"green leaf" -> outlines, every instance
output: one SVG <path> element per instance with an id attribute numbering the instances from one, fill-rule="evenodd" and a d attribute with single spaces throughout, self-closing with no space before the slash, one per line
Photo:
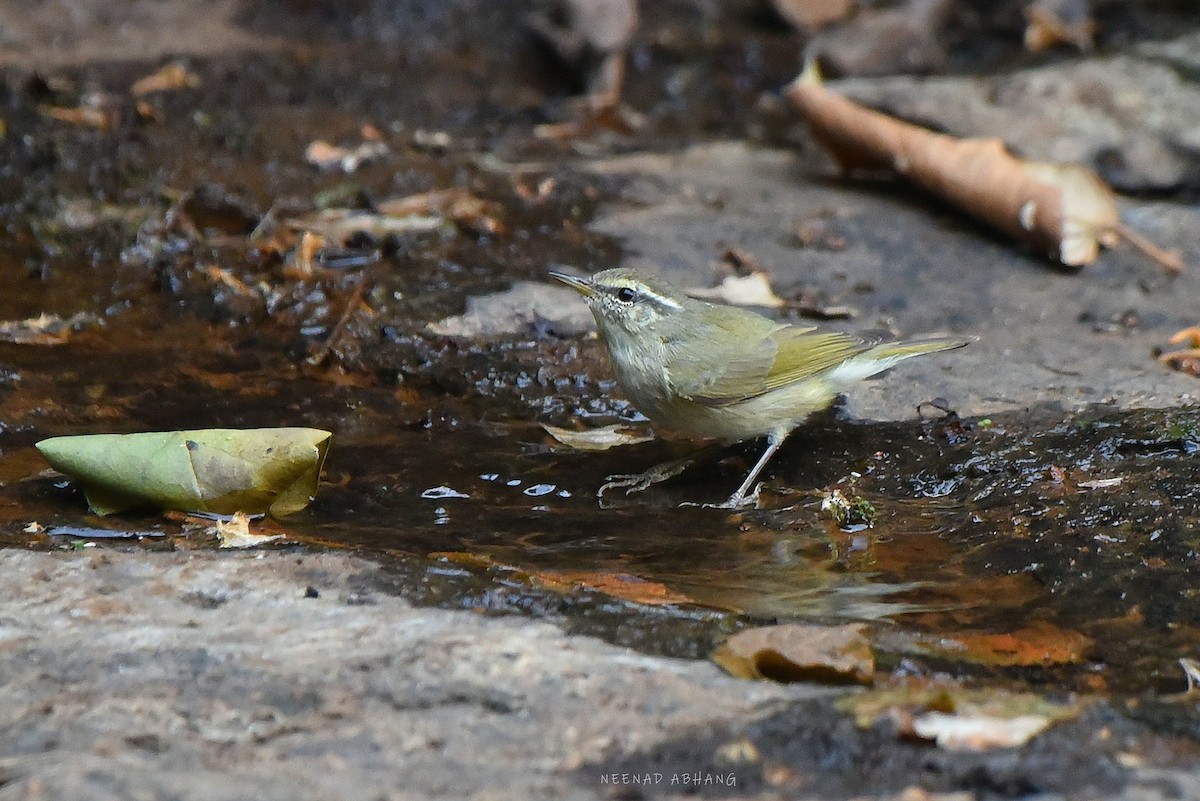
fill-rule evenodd
<path id="1" fill-rule="evenodd" d="M 228 514 L 240 511 L 252 514 L 267 512 L 278 518 L 302 510 L 315 495 L 332 433 L 311 428 L 273 428 L 269 429 L 217 429 L 129 434 L 107 434 L 58 437 L 40 441 L 36 446 L 53 468 L 76 479 L 85 491 L 91 509 L 101 516 L 147 505 L 182 511 Z"/>

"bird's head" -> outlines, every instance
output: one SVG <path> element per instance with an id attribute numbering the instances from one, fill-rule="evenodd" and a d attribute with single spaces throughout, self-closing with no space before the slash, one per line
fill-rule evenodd
<path id="1" fill-rule="evenodd" d="M 647 277 L 625 267 L 601 271 L 588 278 L 551 270 L 550 275 L 574 289 L 582 295 L 593 313 L 602 334 L 610 341 L 618 337 L 642 337 L 657 333 L 661 334 L 683 318 L 687 299 L 685 295 L 661 279 Z"/>

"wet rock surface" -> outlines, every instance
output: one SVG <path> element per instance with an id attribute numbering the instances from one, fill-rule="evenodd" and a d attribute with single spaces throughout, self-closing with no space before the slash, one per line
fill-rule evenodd
<path id="1" fill-rule="evenodd" d="M 1030 60 L 1017 52 L 1018 4 L 955 3 L 958 37 L 942 41 L 918 24 L 888 64 L 843 64 L 847 72 L 948 69 L 949 76 L 845 79 L 833 85 L 854 97 L 958 135 L 1002 136 L 1029 157 L 1081 159 L 1119 187 L 1125 223 L 1183 255 L 1190 268 L 1174 280 L 1126 247 L 1068 273 L 892 180 L 843 180 L 775 93 L 800 70 L 804 40 L 751 2 L 642 4 L 622 96 L 642 125 L 556 140 L 533 135 L 538 126 L 571 120 L 584 76 L 549 71 L 524 22 L 535 3 L 406 2 L 31 4 L 0 0 L 0 270 L 5 321 L 57 313 L 68 332 L 54 349 L 0 343 L 0 473 L 4 544 L 0 601 L 0 798 L 631 798 L 687 797 L 1196 799 L 1197 710 L 1178 662 L 1195 656 L 1197 379 L 1156 362 L 1153 350 L 1197 317 L 1195 12 L 1190 3 L 1096 4 L 1099 53 Z M 726 496 L 758 446 L 733 447 L 672 486 L 599 512 L 593 494 L 605 477 L 680 455 L 682 445 L 658 442 L 598 455 L 561 450 L 537 424 L 644 423 L 615 387 L 577 297 L 542 282 L 549 266 L 592 271 L 622 263 L 663 273 L 682 286 L 712 286 L 734 250 L 753 256 L 791 305 L 780 317 L 909 336 L 938 330 L 979 337 L 968 349 L 906 364 L 856 390 L 840 413 L 799 430 L 771 467 L 766 511 L 733 517 L 679 504 Z M 292 533 L 315 549 L 229 557 L 155 518 L 155 542 L 78 551 L 30 522 L 97 525 L 70 484 L 43 475 L 32 442 L 62 433 L 281 424 L 335 428 L 327 485 Z M 746 625 L 793 620 L 869 621 L 881 677 L 939 677 L 1088 699 L 1086 711 L 1021 747 L 965 756 L 904 739 L 895 721 L 859 728 L 831 690 L 734 681 L 697 658 Z M 333 207 L 375 214 L 389 200 L 452 188 L 486 212 L 443 216 L 417 235 L 353 233 L 299 267 L 284 233 L 289 221 Z M 1055 631 L 1083 645 L 1075 663 L 968 664 L 921 648 L 971 626 L 976 641 L 1012 631 Z M 818 516 L 820 495 L 831 486 L 868 495 L 880 510 L 875 530 L 841 531 Z M 175 57 L 200 81 L 185 92 L 135 100 L 128 87 Z M 374 146 L 355 172 L 314 167 L 304 156 L 315 139 Z M 652 585 L 694 600 L 655 610 L 594 589 L 634 584 Z M 917 420 L 918 402 L 945 399 Z"/>
<path id="2" fill-rule="evenodd" d="M 707 663 L 650 658 L 526 619 L 416 608 L 381 591 L 378 566 L 338 555 L 282 554 L 253 555 L 84 553 L 54 554 L 6 551 L 0 555 L 5 575 L 22 577 L 4 599 L 1 731 L 6 795 L 16 798 L 337 798 L 598 797 L 604 788 L 577 778 L 585 764 L 599 765 L 664 741 L 674 733 L 756 720 L 784 703 L 823 696 L 823 691 L 738 682 Z"/>
<path id="3" fill-rule="evenodd" d="M 530 620 L 413 607 L 384 591 L 377 565 L 345 556 L 297 553 L 255 555 L 88 553 L 53 554 L 6 551 L 0 554 L 4 574 L 23 578 L 5 594 L 0 656 L 0 725 L 6 798 L 118 799 L 134 797 L 205 799 L 448 798 L 774 797 L 780 791 L 818 798 L 887 797 L 916 782 L 934 791 L 968 790 L 1004 796 L 1043 792 L 1066 798 L 1195 798 L 1194 756 L 1099 707 L 1021 752 L 971 756 L 931 752 L 928 745 L 896 745 L 894 732 L 858 729 L 831 705 L 838 691 L 734 680 L 707 663 L 648 657 Z M 1145 758 L 1160 764 L 1153 770 L 1138 767 Z"/>
<path id="4" fill-rule="evenodd" d="M 1195 399 L 1195 380 L 1161 368 L 1152 352 L 1193 317 L 1199 278 L 1193 270 L 1173 280 L 1130 249 L 1117 250 L 1077 272 L 1057 269 L 1037 255 L 1027 254 L 937 206 L 894 195 L 895 187 L 835 183 L 832 171 L 798 163 L 791 153 L 720 142 L 669 155 L 636 155 L 591 164 L 596 171 L 628 177 L 627 197 L 604 208 L 593 226 L 624 243 L 630 264 L 661 271 L 682 287 L 713 284 L 721 253 L 731 247 L 751 252 L 768 268 L 779 294 L 815 293 L 825 304 L 856 309 L 854 320 L 822 323 L 831 328 L 892 331 L 907 336 L 942 330 L 980 338 L 960 351 L 908 363 L 850 393 L 850 413 L 873 419 L 908 416 L 917 403 L 941 395 L 964 415 L 1043 406 L 1075 410 L 1098 403 L 1122 407 L 1171 406 Z M 1174 242 L 1195 261 L 1199 256 L 1186 233 L 1200 222 L 1195 206 L 1123 201 L 1126 217 L 1164 241 Z M 837 250 L 799 246 L 794 231 L 798 220 L 823 216 L 847 245 Z"/>

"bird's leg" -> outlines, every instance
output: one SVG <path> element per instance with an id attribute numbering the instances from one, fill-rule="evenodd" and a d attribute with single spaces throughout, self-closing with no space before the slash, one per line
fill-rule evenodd
<path id="1" fill-rule="evenodd" d="M 627 495 L 642 491 L 654 484 L 667 480 L 681 473 L 695 461 L 694 455 L 657 465 L 642 473 L 632 474 L 611 475 L 606 478 L 606 483 L 601 486 L 597 492 L 597 497 L 602 498 L 607 490 L 624 488 Z"/>
<path id="2" fill-rule="evenodd" d="M 757 505 L 758 491 L 751 492 L 752 487 L 759 474 L 787 437 L 791 431 L 785 429 L 771 432 L 768 436 L 768 446 L 739 488 L 733 494 L 728 500 L 720 504 L 718 508 L 736 509 L 748 505 Z"/>

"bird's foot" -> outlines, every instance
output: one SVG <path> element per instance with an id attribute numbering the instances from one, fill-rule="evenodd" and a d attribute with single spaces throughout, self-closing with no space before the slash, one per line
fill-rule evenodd
<path id="1" fill-rule="evenodd" d="M 613 475 L 606 477 L 606 481 L 597 492 L 597 497 L 603 499 L 604 494 L 610 490 L 617 489 L 625 489 L 625 494 L 628 495 L 645 490 L 652 485 L 669 479 L 682 472 L 694 462 L 693 458 L 686 458 L 658 465 L 642 473 Z"/>
<path id="2" fill-rule="evenodd" d="M 725 509 L 736 509 L 759 508 L 760 497 L 763 485 L 761 481 L 748 493 L 744 493 L 740 490 L 736 492 L 728 499 L 724 502 L 719 504 L 705 505 L 712 508 Z"/>

